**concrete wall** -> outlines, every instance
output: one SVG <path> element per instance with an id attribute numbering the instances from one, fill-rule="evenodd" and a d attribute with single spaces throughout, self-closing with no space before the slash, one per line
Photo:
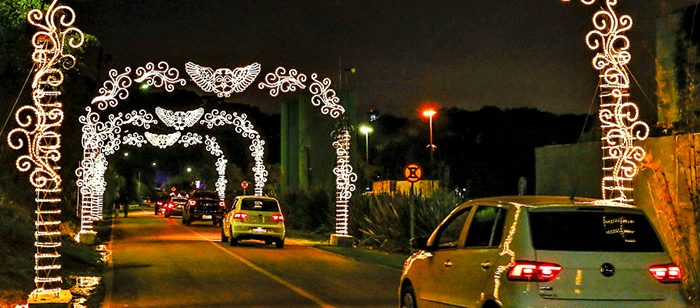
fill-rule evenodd
<path id="1" fill-rule="evenodd" d="M 311 188 L 326 187 L 334 187 L 336 178 L 332 170 L 336 165 L 336 152 L 332 145 L 334 140 L 331 134 L 336 128 L 337 119 L 333 119 L 329 115 L 321 114 L 320 107 L 312 105 L 310 94 L 306 93 L 298 96 L 296 100 L 286 102 L 282 104 L 281 117 L 281 182 L 283 188 L 307 190 Z M 338 95 L 352 126 L 356 124 L 356 97 L 354 92 L 340 91 Z M 356 147 L 351 147 L 351 165 L 353 165 L 356 157 Z M 360 142 L 354 138 L 351 143 Z"/>
<path id="2" fill-rule="evenodd" d="M 634 205 L 645 211 L 672 251 L 676 250 L 667 219 L 682 220 L 681 216 L 693 215 L 694 207 L 688 191 L 699 191 L 698 182 L 699 174 L 690 166 L 698 166 L 700 158 L 695 149 L 700 149 L 700 134 L 683 135 L 652 138 L 637 143 L 648 153 L 647 158 L 655 164 L 656 171 L 651 167 L 643 167 L 633 182 L 633 191 Z M 601 158 L 602 151 L 599 143 L 584 143 L 580 144 L 544 147 L 536 149 L 536 195 L 570 195 L 576 182 L 579 186 L 574 196 L 601 198 L 602 163 Z M 669 195 L 673 201 L 671 206 L 665 205 L 662 199 Z M 696 228 L 688 224 L 685 228 Z M 680 222 L 681 225 L 692 221 Z M 664 178 L 655 178 L 655 174 Z M 691 232 L 697 237 L 697 232 Z"/>

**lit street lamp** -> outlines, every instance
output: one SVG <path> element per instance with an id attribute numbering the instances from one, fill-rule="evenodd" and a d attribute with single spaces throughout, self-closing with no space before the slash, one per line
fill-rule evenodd
<path id="1" fill-rule="evenodd" d="M 360 127 L 360 131 L 364 134 L 365 134 L 366 140 L 366 162 L 368 166 L 369 164 L 369 157 L 368 138 L 368 134 L 374 130 L 370 127 L 364 125 Z"/>
<path id="2" fill-rule="evenodd" d="M 189 174 L 192 170 L 189 166 L 186 170 Z"/>
<path id="3" fill-rule="evenodd" d="M 423 110 L 422 115 L 429 118 L 430 126 L 430 143 L 427 147 L 431 148 L 430 149 L 431 165 L 431 169 L 430 171 L 432 175 L 434 163 L 434 151 L 436 147 L 433 143 L 433 116 L 437 114 L 436 110 L 432 108 L 428 108 Z"/>

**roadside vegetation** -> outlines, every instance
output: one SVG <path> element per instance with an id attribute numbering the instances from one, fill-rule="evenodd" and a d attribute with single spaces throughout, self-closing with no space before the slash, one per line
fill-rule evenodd
<path id="1" fill-rule="evenodd" d="M 410 210 L 411 200 L 408 196 L 399 194 L 391 195 L 386 194 L 372 195 L 365 195 L 355 194 L 350 202 L 349 232 L 355 239 L 355 246 L 390 253 L 407 254 L 410 250 L 409 244 L 410 238 Z M 281 203 L 282 210 L 286 217 L 286 224 L 288 229 L 321 235 L 326 238 L 335 231 L 335 189 L 317 189 L 308 192 L 294 191 L 285 191 L 278 196 Z M 440 190 L 428 199 L 422 196 L 413 196 L 415 211 L 415 237 L 428 237 L 435 228 L 462 200 L 451 192 Z"/>

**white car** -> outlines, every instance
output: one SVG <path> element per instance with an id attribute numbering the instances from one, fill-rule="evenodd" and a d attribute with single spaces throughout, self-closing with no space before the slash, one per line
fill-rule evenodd
<path id="1" fill-rule="evenodd" d="M 499 308 L 504 307 L 560 308 L 651 307 L 689 307 L 680 292 L 681 269 L 674 264 L 655 230 L 643 211 L 629 205 L 594 199 L 536 196 L 523 196 L 471 200 L 459 206 L 440 224 L 429 238 L 411 239 L 412 248 L 420 250 L 406 260 L 399 288 L 400 306 L 409 308 L 448 307 Z"/>
<path id="2" fill-rule="evenodd" d="M 236 246 L 240 240 L 262 240 L 268 245 L 274 242 L 277 248 L 283 248 L 286 235 L 286 231 L 284 221 L 284 217 L 280 209 L 279 204 L 277 199 L 268 197 L 258 197 L 257 196 L 237 196 L 228 206 L 227 212 L 222 221 L 221 238 L 222 243 L 228 241 L 231 246 Z"/>

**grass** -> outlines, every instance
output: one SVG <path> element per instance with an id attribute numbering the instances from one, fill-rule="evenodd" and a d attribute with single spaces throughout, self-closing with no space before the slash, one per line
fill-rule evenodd
<path id="1" fill-rule="evenodd" d="M 370 249 L 361 248 L 330 246 L 330 236 L 326 234 L 309 233 L 296 230 L 288 230 L 287 237 L 294 241 L 303 245 L 312 247 L 336 254 L 361 262 L 377 264 L 397 269 L 402 269 L 404 262 L 408 256 L 403 254 L 398 254 L 388 253 Z"/>

